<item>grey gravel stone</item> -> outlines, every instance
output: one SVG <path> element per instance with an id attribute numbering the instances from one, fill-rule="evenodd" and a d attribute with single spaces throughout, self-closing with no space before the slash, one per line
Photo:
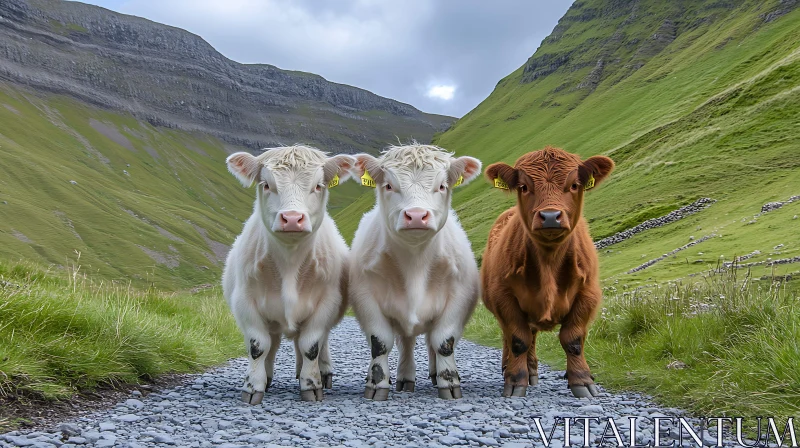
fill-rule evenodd
<path id="1" fill-rule="evenodd" d="M 172 445 L 176 444 L 172 437 L 166 434 L 158 434 L 154 437 L 154 441 L 157 443 L 161 443 L 165 444 Z"/>
<path id="2" fill-rule="evenodd" d="M 126 406 L 132 409 L 141 409 L 144 407 L 144 403 L 141 401 L 137 399 L 129 399 L 125 401 L 125 406 Z"/>
<path id="3" fill-rule="evenodd" d="M 80 434 L 80 429 L 77 424 L 71 423 L 63 423 L 58 426 L 58 430 L 67 437 L 72 436 L 76 436 Z"/>

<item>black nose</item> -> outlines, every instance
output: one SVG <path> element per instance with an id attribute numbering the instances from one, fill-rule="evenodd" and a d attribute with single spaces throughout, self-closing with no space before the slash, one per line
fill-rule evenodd
<path id="1" fill-rule="evenodd" d="M 542 228 L 561 228 L 561 225 L 559 219 L 562 213 L 561 211 L 540 211 L 539 213 L 543 220 Z"/>

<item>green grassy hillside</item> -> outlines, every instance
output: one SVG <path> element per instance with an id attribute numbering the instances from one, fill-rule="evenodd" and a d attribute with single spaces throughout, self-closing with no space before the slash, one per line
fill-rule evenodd
<path id="1" fill-rule="evenodd" d="M 34 94 L 0 82 L 0 260 L 31 260 L 43 265 L 67 266 L 80 252 L 83 269 L 99 277 L 144 286 L 155 283 L 160 287 L 172 289 L 218 282 L 227 247 L 241 230 L 242 221 L 249 216 L 254 196 L 252 190 L 244 189 L 227 171 L 224 160 L 234 148 L 207 136 L 154 127 L 125 115 L 105 111 L 59 96 Z M 360 193 L 355 185 L 346 185 L 331 192 L 331 210 L 338 210 Z"/>
<path id="2" fill-rule="evenodd" d="M 521 154 L 550 144 L 586 156 L 602 153 L 613 157 L 618 167 L 609 180 L 586 197 L 586 214 L 596 240 L 708 196 L 719 201 L 702 213 L 657 230 L 646 231 L 601 253 L 603 278 L 633 285 L 677 278 L 715 266 L 718 260 L 760 251 L 750 262 L 800 255 L 800 242 L 792 228 L 794 215 L 800 213 L 800 203 L 791 204 L 778 211 L 753 219 L 765 202 L 784 200 L 800 193 L 800 61 L 800 9 L 775 18 L 782 5 L 777 0 L 766 2 L 662 2 L 654 0 L 626 3 L 598 0 L 576 2 L 527 64 L 499 82 L 491 96 L 434 141 L 445 148 L 480 158 L 486 165 L 500 160 L 512 163 Z M 478 255 L 482 252 L 488 231 L 496 216 L 514 201 L 485 182 L 475 182 L 454 193 L 454 203 Z M 628 270 L 712 232 L 718 235 L 634 275 L 625 274 Z M 345 233 L 356 227 L 359 216 L 356 209 L 372 202 L 367 197 L 336 217 Z M 667 26 L 675 40 L 663 37 Z"/>

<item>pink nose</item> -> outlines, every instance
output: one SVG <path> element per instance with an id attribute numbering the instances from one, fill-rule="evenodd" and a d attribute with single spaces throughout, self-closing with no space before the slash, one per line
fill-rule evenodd
<path id="1" fill-rule="evenodd" d="M 300 232 L 304 231 L 305 215 L 302 213 L 294 211 L 289 211 L 280 213 L 281 221 L 281 230 L 285 232 Z"/>
<path id="2" fill-rule="evenodd" d="M 405 228 L 410 229 L 427 229 L 428 227 L 429 212 L 426 210 L 418 208 L 412 208 L 404 211 L 405 221 Z"/>

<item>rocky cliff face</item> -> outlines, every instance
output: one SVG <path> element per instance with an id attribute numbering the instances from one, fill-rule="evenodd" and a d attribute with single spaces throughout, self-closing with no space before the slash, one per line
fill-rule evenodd
<path id="1" fill-rule="evenodd" d="M 743 2 L 728 0 L 677 0 L 666 2 L 655 0 L 610 0 L 598 1 L 576 0 L 538 50 L 526 63 L 523 70 L 522 83 L 534 82 L 561 69 L 563 74 L 573 74 L 589 67 L 594 67 L 585 77 L 571 79 L 567 75 L 556 91 L 569 91 L 582 89 L 588 94 L 606 79 L 615 84 L 630 76 L 659 54 L 681 35 L 702 32 L 708 26 L 729 15 L 733 11 L 748 6 Z M 773 20 L 800 6 L 799 0 L 779 0 L 776 5 L 765 2 L 758 6 L 760 20 L 756 27 Z"/>
<path id="2" fill-rule="evenodd" d="M 399 137 L 428 141 L 435 132 L 445 130 L 455 119 L 420 112 L 412 106 L 379 96 L 365 90 L 330 82 L 317 75 L 282 70 L 270 65 L 244 65 L 227 59 L 201 38 L 183 30 L 85 4 L 55 0 L 1 0 L 0 5 L 0 78 L 41 90 L 69 95 L 100 106 L 130 113 L 155 125 L 206 132 L 233 144 L 254 148 L 299 142 L 318 144 L 329 150 L 346 151 L 374 150 Z"/>

